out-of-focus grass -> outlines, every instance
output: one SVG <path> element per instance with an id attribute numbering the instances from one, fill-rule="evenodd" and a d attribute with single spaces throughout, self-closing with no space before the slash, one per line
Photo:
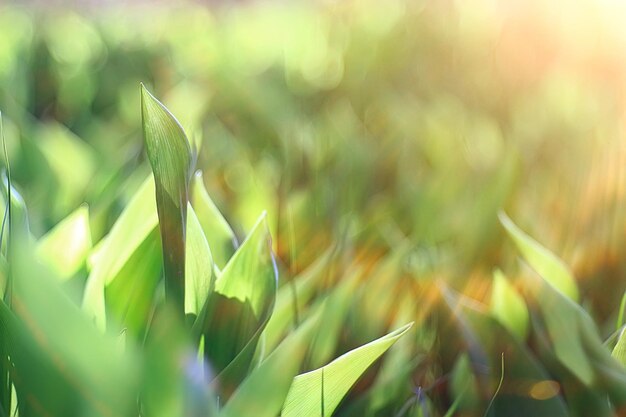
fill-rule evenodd
<path id="1" fill-rule="evenodd" d="M 196 150 L 206 189 L 240 238 L 250 230 L 265 209 L 284 285 L 332 247 L 331 266 L 314 286 L 317 299 L 352 281 L 355 288 L 333 293 L 339 336 L 330 335 L 329 357 L 375 339 L 402 314 L 417 319 L 418 338 L 405 353 L 415 364 L 394 395 L 401 399 L 410 385 L 432 389 L 411 408 L 443 412 L 455 401 L 438 391 L 446 374 L 465 365 L 455 358 L 460 346 L 448 346 L 432 329 L 444 327 L 436 282 L 440 280 L 470 299 L 489 304 L 493 268 L 501 267 L 519 290 L 529 272 L 517 266 L 517 255 L 498 222 L 497 212 L 504 208 L 517 224 L 572 268 L 584 304 L 605 337 L 613 331 L 620 298 L 624 290 L 624 193 L 626 182 L 623 137 L 626 63 L 618 51 L 624 50 L 626 13 L 620 5 L 588 1 L 569 6 L 531 2 L 451 2 L 358 0 L 288 4 L 258 2 L 210 8 L 195 4 L 113 7 L 90 10 L 34 10 L 21 5 L 0 6 L 0 101 L 14 180 L 28 203 L 31 232 L 38 238 L 87 201 L 92 242 L 100 242 L 150 170 L 141 139 L 139 82 L 148 84 L 181 122 Z M 385 413 L 399 412 L 403 405 L 372 401 Z M 357 393 L 344 410 L 360 411 Z M 73 278 L 82 284 L 90 267 L 84 266 Z M 364 380 L 355 392 L 366 392 L 372 381 Z M 370 397 L 384 398 L 382 387 Z M 415 303 L 404 307 L 404 297 Z"/>

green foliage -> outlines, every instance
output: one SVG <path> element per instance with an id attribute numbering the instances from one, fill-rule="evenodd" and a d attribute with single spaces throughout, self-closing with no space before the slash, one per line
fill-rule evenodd
<path id="1" fill-rule="evenodd" d="M 6 199 L 11 202 L 7 216 L 9 249 L 4 252 L 5 298 L 0 304 L 1 347 L 3 415 L 15 388 L 18 416 L 99 416 L 242 415 L 253 411 L 257 415 L 275 416 L 286 404 L 316 402 L 321 398 L 304 387 L 298 373 L 311 356 L 324 365 L 335 351 L 342 319 L 327 327 L 337 308 L 345 309 L 348 294 L 358 274 L 333 291 L 328 306 L 312 307 L 305 322 L 285 336 L 284 320 L 288 315 L 282 301 L 280 324 L 266 354 L 254 355 L 275 307 L 278 279 L 265 212 L 261 216 L 239 248 L 231 256 L 224 243 L 234 241 L 234 234 L 210 199 L 198 175 L 194 184 L 200 198 L 188 202 L 188 179 L 181 170 L 188 170 L 190 157 L 185 134 L 167 109 L 142 89 L 144 132 L 154 174 L 142 182 L 107 234 L 92 248 L 89 212 L 83 205 L 36 242 L 29 235 L 25 205 L 8 182 L 5 188 Z M 408 330 L 407 326 L 345 355 L 325 366 L 329 387 L 337 386 L 327 398 L 328 415 L 366 369 Z M 222 270 L 215 266 L 210 245 L 217 245 L 222 257 L 229 256 Z M 303 283 L 308 292 L 300 307 L 306 309 L 316 281 L 308 277 Z M 84 285 L 66 286 L 84 273 L 89 270 Z M 326 253 L 316 270 L 327 266 L 330 259 Z M 204 225 L 196 214 L 193 203 L 199 206 Z M 177 283 L 178 273 L 183 274 L 184 281 Z M 172 281 L 184 287 L 172 289 Z M 214 230 L 216 237 L 207 240 Z"/>
<path id="2" fill-rule="evenodd" d="M 494 280 L 492 290 L 490 308 L 492 315 L 515 336 L 522 341 L 527 337 L 529 322 L 529 313 L 524 299 L 517 293 L 515 289 L 500 270 L 494 271 Z"/>
<path id="3" fill-rule="evenodd" d="M 288 417 L 293 416 L 326 416 L 332 414 L 342 399 L 358 378 L 375 360 L 387 350 L 402 336 L 411 328 L 412 322 L 380 338 L 347 353 L 321 368 L 300 375 L 295 378 L 289 392 L 281 415 Z"/>
<path id="4" fill-rule="evenodd" d="M 540 274 L 548 282 L 576 302 L 579 300 L 579 292 L 574 278 L 564 263 L 553 254 L 517 227 L 505 213 L 501 212 L 499 215 L 500 221 L 528 264 Z"/>
<path id="5" fill-rule="evenodd" d="M 531 0 L 511 11 L 488 2 L 435 2 L 350 0 L 343 2 L 250 3 L 230 5 L 190 2 L 131 8 L 114 3 L 73 10 L 8 3 L 0 6 L 0 137 L 6 137 L 0 203 L 4 210 L 0 255 L 0 417 L 181 416 L 314 415 L 352 417 L 530 416 L 545 417 L 622 415 L 626 406 L 623 323 L 625 238 L 623 150 L 624 100 L 618 92 L 626 89 L 623 66 L 612 51 L 623 50 L 622 28 L 613 4 L 563 6 Z M 501 209 L 534 234 L 532 238 L 509 219 Z"/>
<path id="6" fill-rule="evenodd" d="M 185 247 L 187 208 L 189 197 L 189 184 L 193 167 L 190 145 L 181 126 L 171 113 L 155 98 L 147 90 L 142 83 L 141 94 L 142 123 L 148 157 L 155 177 L 157 209 L 159 217 L 159 226 L 164 255 L 165 295 L 175 304 L 182 307 L 185 303 Z"/>
<path id="7" fill-rule="evenodd" d="M 75 211 L 59 223 L 38 241 L 36 250 L 37 256 L 55 272 L 60 279 L 65 280 L 72 278 L 85 264 L 88 255 L 92 248 L 91 234 L 89 222 L 89 216 L 88 207 L 82 206 Z"/>

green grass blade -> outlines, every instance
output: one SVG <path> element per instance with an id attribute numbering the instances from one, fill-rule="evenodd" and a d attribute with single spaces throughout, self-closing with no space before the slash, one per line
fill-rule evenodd
<path id="1" fill-rule="evenodd" d="M 413 323 L 410 323 L 380 338 L 353 350 L 341 356 L 322 368 L 300 375 L 295 378 L 287 396 L 281 416 L 286 417 L 313 417 L 322 415 L 320 394 L 323 384 L 324 388 L 323 396 L 324 416 L 330 417 L 342 399 L 357 380 L 369 367 L 369 366 L 385 352 L 402 336 L 410 329 Z"/>
<path id="2" fill-rule="evenodd" d="M 84 204 L 60 222 L 38 241 L 36 250 L 38 258 L 53 270 L 60 279 L 67 280 L 73 277 L 85 264 L 88 255 L 92 248 L 91 232 L 89 222 L 89 211 L 87 206 Z"/>
<path id="3" fill-rule="evenodd" d="M 147 153 L 154 174 L 156 189 L 156 198 L 163 253 L 166 298 L 172 301 L 183 315 L 184 310 L 185 250 L 185 234 L 187 211 L 187 204 L 189 200 L 189 184 L 192 168 L 192 158 L 189 142 L 181 126 L 172 114 L 142 85 L 141 92 L 143 130 Z"/>
<path id="4" fill-rule="evenodd" d="M 574 278 L 568 267 L 550 251 L 542 246 L 514 224 L 510 218 L 503 212 L 500 212 L 499 217 L 501 223 L 509 235 L 528 264 L 534 269 L 549 283 L 576 302 L 579 300 L 579 292 Z"/>

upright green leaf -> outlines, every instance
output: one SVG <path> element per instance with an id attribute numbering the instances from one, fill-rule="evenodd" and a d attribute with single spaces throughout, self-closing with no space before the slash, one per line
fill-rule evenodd
<path id="1" fill-rule="evenodd" d="M 156 227 L 131 254 L 127 261 L 118 272 L 113 279 L 104 289 L 104 298 L 106 302 L 107 320 L 107 330 L 111 323 L 123 326 L 128 334 L 138 340 L 142 340 L 152 312 L 158 286 L 161 280 L 162 268 L 162 255 L 157 232 Z"/>
<path id="2" fill-rule="evenodd" d="M 410 329 L 413 323 L 410 323 L 378 339 L 344 354 L 327 365 L 316 370 L 300 375 L 295 378 L 287 396 L 281 415 L 285 417 L 313 417 L 320 416 L 330 417 L 342 399 L 362 374 L 368 369 L 370 365 L 386 351 L 403 335 Z"/>
<path id="3" fill-rule="evenodd" d="M 205 236 L 193 208 L 189 204 L 187 221 L 186 256 L 185 297 L 185 313 L 197 316 L 200 312 L 206 300 L 214 286 L 215 275 L 213 272 L 213 260 L 211 252 Z"/>
<path id="4" fill-rule="evenodd" d="M 149 176 L 144 182 L 114 224 L 110 232 L 94 249 L 90 257 L 92 268 L 86 284 L 83 300 L 83 309 L 93 318 L 100 329 L 104 330 L 106 326 L 105 289 L 118 278 L 123 271 L 128 271 L 128 265 L 131 260 L 146 272 L 155 270 L 154 261 L 162 262 L 160 254 L 154 255 L 150 248 L 155 242 L 158 246 L 158 236 L 154 236 L 152 232 L 156 229 L 158 222 L 157 211 L 154 198 L 155 188 L 153 177 Z M 116 284 L 129 286 L 146 291 L 145 282 L 152 282 L 151 286 L 156 285 L 156 281 L 159 277 L 152 272 L 138 275 L 134 267 L 130 267 L 132 273 L 124 274 L 130 281 Z M 121 293 L 128 295 L 125 290 Z"/>
<path id="5" fill-rule="evenodd" d="M 218 375 L 218 381 L 223 391 L 223 395 L 228 395 L 245 377 L 250 367 L 258 340 L 272 313 L 276 295 L 277 277 L 271 251 L 271 243 L 264 212 L 246 239 L 215 281 L 215 290 L 207 299 L 200 315 L 194 326 L 195 329 L 201 329 L 201 333 L 205 335 L 205 354 Z"/>
<path id="6" fill-rule="evenodd" d="M 174 303 L 182 314 L 184 310 L 185 250 L 185 241 L 187 209 L 189 198 L 189 185 L 192 169 L 192 157 L 189 142 L 181 126 L 172 114 L 142 85 L 141 94 L 143 130 L 148 157 L 155 177 L 157 207 L 163 252 L 166 297 Z"/>
<path id="7" fill-rule="evenodd" d="M 36 248 L 38 257 L 55 272 L 57 276 L 63 280 L 69 279 L 76 274 L 85 263 L 88 254 L 92 247 L 92 243 L 89 222 L 89 211 L 87 206 L 84 204 L 60 222 L 39 240 Z"/>
<path id="8" fill-rule="evenodd" d="M 201 171 L 197 171 L 192 180 L 191 187 L 190 196 L 192 204 L 205 235 L 212 253 L 214 261 L 219 268 L 223 268 L 234 253 L 237 245 L 237 241 L 234 232 L 210 197 L 204 185 Z"/>
<path id="9" fill-rule="evenodd" d="M 524 258 L 532 268 L 536 270 L 545 280 L 576 302 L 579 300 L 579 292 L 573 275 L 565 264 L 551 252 L 542 246 L 514 224 L 508 216 L 502 211 L 499 215 L 500 221 Z"/>

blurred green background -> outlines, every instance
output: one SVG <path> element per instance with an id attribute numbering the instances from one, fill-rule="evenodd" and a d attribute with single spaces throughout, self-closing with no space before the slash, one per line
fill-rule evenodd
<path id="1" fill-rule="evenodd" d="M 363 283 L 391 294 L 381 309 L 393 310 L 393 295 L 408 291 L 416 296 L 420 318 L 429 315 L 428 287 L 439 278 L 472 299 L 487 300 L 494 266 L 516 270 L 516 255 L 498 222 L 496 213 L 503 208 L 518 224 L 572 267 L 589 310 L 605 337 L 612 332 L 620 298 L 626 287 L 624 258 L 626 170 L 625 114 L 626 106 L 626 8 L 615 1 L 584 1 L 566 6 L 554 2 L 353 0 L 304 2 L 221 2 L 204 4 L 188 2 L 93 5 L 89 6 L 8 4 L 0 6 L 0 103 L 14 182 L 27 202 L 33 235 L 39 237 L 85 201 L 89 206 L 93 242 L 103 237 L 149 171 L 143 148 L 139 107 L 141 81 L 180 119 L 195 147 L 209 193 L 240 237 L 250 230 L 261 210 L 267 210 L 283 280 L 301 271 L 333 244 L 339 244 L 344 265 L 363 269 Z M 392 286 L 376 278 L 382 274 L 398 275 Z M 375 308 L 363 306 L 359 314 L 375 314 Z M 399 262 L 385 264 L 396 255 Z"/>

